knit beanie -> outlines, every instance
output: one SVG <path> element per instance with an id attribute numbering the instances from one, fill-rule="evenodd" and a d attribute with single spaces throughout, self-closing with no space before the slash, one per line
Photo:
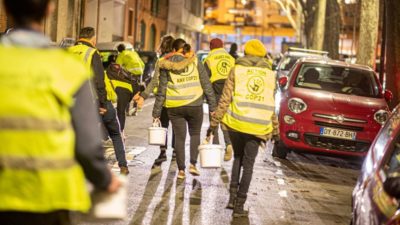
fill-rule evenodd
<path id="1" fill-rule="evenodd" d="M 218 38 L 215 38 L 211 40 L 210 43 L 210 50 L 212 50 L 216 48 L 222 48 L 223 46 L 223 42 L 222 40 Z"/>
<path id="2" fill-rule="evenodd" d="M 244 49 L 245 54 L 250 55 L 262 57 L 264 57 L 267 53 L 266 49 L 263 43 L 260 41 L 256 39 L 251 39 L 253 40 L 250 40 L 245 44 Z"/>

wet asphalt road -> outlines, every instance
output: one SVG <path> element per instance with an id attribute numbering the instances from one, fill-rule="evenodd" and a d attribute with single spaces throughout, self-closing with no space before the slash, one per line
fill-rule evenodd
<path id="1" fill-rule="evenodd" d="M 160 167 L 152 168 L 153 164 L 159 153 L 158 146 L 147 146 L 147 129 L 152 123 L 151 113 L 153 100 L 148 100 L 144 109 L 137 117 L 128 117 L 126 127 L 127 147 L 146 147 L 144 151 L 138 155 L 130 168 L 128 194 L 128 218 L 123 221 L 83 222 L 79 224 L 135 225 L 139 224 L 154 225 L 177 225 L 181 224 L 206 225 L 233 224 L 237 225 L 286 224 L 349 224 L 351 212 L 351 193 L 357 179 L 361 165 L 361 159 L 344 159 L 315 155 L 292 153 L 288 155 L 288 160 L 279 160 L 271 157 L 271 144 L 264 149 L 260 149 L 255 165 L 253 178 L 245 208 L 250 210 L 249 218 L 233 219 L 231 215 L 232 211 L 225 208 L 228 198 L 228 191 L 232 161 L 223 163 L 222 169 L 200 169 L 201 176 L 193 177 L 188 172 L 185 181 L 180 182 L 176 180 L 177 169 L 176 162 L 171 160 L 172 151 L 168 149 L 168 161 L 164 163 Z M 208 123 L 208 114 L 204 120 L 202 133 L 204 138 Z"/>

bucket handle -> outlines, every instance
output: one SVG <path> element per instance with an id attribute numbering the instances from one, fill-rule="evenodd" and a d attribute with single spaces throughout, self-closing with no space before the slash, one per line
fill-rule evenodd
<path id="1" fill-rule="evenodd" d="M 157 118 L 153 120 L 152 128 L 153 127 L 161 127 L 161 122 L 159 118 Z"/>
<path id="2" fill-rule="evenodd" d="M 214 135 L 211 134 L 210 136 L 206 137 L 204 141 L 203 140 L 203 144 L 212 145 L 213 141 Z"/>

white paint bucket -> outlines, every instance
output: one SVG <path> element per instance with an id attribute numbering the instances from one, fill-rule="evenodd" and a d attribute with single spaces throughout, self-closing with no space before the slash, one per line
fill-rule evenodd
<path id="1" fill-rule="evenodd" d="M 223 146 L 215 144 L 210 144 L 206 143 L 208 144 L 203 144 L 198 147 L 200 158 L 200 164 L 202 168 L 220 168 L 222 163 L 223 153 L 224 149 Z M 212 137 L 209 139 L 212 140 Z"/>
<path id="2" fill-rule="evenodd" d="M 153 127 L 148 128 L 149 133 L 148 137 L 148 141 L 149 145 L 157 145 L 162 146 L 166 144 L 167 133 L 168 129 L 166 128 L 161 127 L 161 125 L 159 121 L 154 123 L 153 122 Z"/>

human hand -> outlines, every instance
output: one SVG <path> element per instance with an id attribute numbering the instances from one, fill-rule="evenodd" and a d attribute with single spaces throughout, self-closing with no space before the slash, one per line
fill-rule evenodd
<path id="1" fill-rule="evenodd" d="M 100 107 L 99 110 L 100 115 L 104 115 L 107 111 L 107 109 L 103 108 Z"/>
<path id="2" fill-rule="evenodd" d="M 136 101 L 137 101 L 141 98 L 143 97 L 140 96 L 140 92 L 138 92 L 138 93 L 134 95 L 133 100 Z"/>
<path id="3" fill-rule="evenodd" d="M 115 193 L 122 185 L 121 181 L 110 171 L 111 173 L 111 181 L 107 189 L 108 192 L 111 193 Z"/>
<path id="4" fill-rule="evenodd" d="M 138 109 L 142 109 L 144 105 L 144 98 L 140 96 L 139 96 L 137 100 L 134 101 L 138 104 L 137 105 Z"/>

